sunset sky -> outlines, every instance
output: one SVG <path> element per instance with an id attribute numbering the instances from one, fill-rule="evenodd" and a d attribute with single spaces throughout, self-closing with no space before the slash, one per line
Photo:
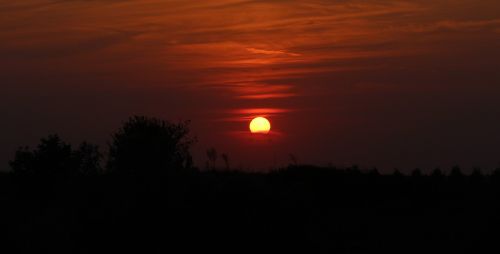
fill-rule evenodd
<path id="1" fill-rule="evenodd" d="M 233 168 L 260 170 L 289 164 L 289 154 L 294 154 L 300 163 L 343 166 L 357 164 L 363 167 L 376 166 L 388 172 L 397 167 L 407 171 L 416 167 L 430 170 L 436 167 L 448 168 L 458 163 L 464 168 L 481 167 L 489 169 L 500 166 L 500 1 L 496 0 L 314 0 L 309 1 L 275 0 L 223 0 L 201 1 L 171 0 L 32 0 L 14 1 L 0 0 L 0 169 L 8 169 L 7 162 L 20 145 L 35 145 L 41 137 L 55 132 L 74 144 L 84 140 L 99 144 L 104 152 L 112 133 L 131 115 L 146 115 L 174 121 L 191 120 L 192 131 L 199 141 L 193 150 L 197 166 L 204 168 L 207 148 L 213 147 L 228 154 Z M 255 116 L 265 116 L 271 121 L 272 131 L 267 135 L 252 135 L 247 126 Z"/>

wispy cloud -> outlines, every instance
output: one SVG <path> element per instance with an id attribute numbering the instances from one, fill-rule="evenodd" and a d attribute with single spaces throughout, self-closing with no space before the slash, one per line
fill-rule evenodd
<path id="1" fill-rule="evenodd" d="M 401 1 L 368 0 L 334 1 L 326 0 L 304 1 L 221 0 L 213 1 L 150 0 L 138 1 L 68 1 L 29 0 L 18 2 L 1 2 L 0 7 L 0 63 L 9 66 L 31 68 L 57 63 L 57 70 L 64 74 L 65 67 L 103 73 L 132 73 L 140 70 L 143 81 L 137 83 L 142 87 L 144 82 L 166 86 L 203 87 L 223 90 L 233 98 L 267 103 L 304 96 L 297 90 L 307 90 L 312 84 L 303 80 L 327 75 L 331 78 L 346 73 L 367 73 L 385 68 L 393 71 L 403 67 L 391 62 L 444 52 L 446 41 L 455 41 L 450 34 L 460 35 L 465 32 L 483 34 L 496 33 L 500 28 L 500 18 L 491 11 L 498 5 L 476 4 L 469 0 L 459 0 L 453 3 L 444 0 L 432 1 L 405 0 Z"/>
<path id="2" fill-rule="evenodd" d="M 252 53 L 258 54 L 271 55 L 279 55 L 296 56 L 300 56 L 300 54 L 289 52 L 287 52 L 283 50 L 270 50 L 251 48 L 247 48 L 248 51 Z"/>

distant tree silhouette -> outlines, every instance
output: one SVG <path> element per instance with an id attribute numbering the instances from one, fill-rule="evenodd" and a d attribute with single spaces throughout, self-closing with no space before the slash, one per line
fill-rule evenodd
<path id="1" fill-rule="evenodd" d="M 129 119 L 116 133 L 112 135 L 112 141 L 109 146 L 109 159 L 107 167 L 110 172 L 131 175 L 152 175 L 163 174 L 170 170 L 176 170 L 192 167 L 192 157 L 189 150 L 195 139 L 190 136 L 189 122 L 173 123 L 155 118 L 151 118 L 142 116 L 134 116 Z"/>
<path id="2" fill-rule="evenodd" d="M 20 175 L 33 175 L 38 172 L 35 168 L 35 163 L 36 165 L 34 152 L 29 149 L 29 147 L 20 147 L 16 152 L 13 160 L 9 161 L 9 165 L 11 168 L 13 173 Z"/>
<path id="3" fill-rule="evenodd" d="M 74 153 L 75 158 L 79 167 L 78 171 L 85 175 L 96 175 L 102 173 L 102 168 L 100 164 L 101 158 L 102 160 L 102 155 L 99 151 L 98 146 L 85 142 L 84 141 Z"/>
<path id="4" fill-rule="evenodd" d="M 51 135 L 46 138 L 42 138 L 40 143 L 35 150 L 31 150 L 27 147 L 22 147 L 17 151 L 13 160 L 9 162 L 11 168 L 14 174 L 18 175 L 42 177 L 67 177 L 81 174 L 98 173 L 100 164 L 101 155 L 98 150 L 97 146 L 86 143 L 82 143 L 78 150 L 73 151 L 70 145 L 66 143 L 57 135 Z"/>

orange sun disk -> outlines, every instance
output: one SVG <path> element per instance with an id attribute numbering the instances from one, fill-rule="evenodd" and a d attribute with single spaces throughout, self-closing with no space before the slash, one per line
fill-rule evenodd
<path id="1" fill-rule="evenodd" d="M 271 129 L 271 125 L 268 119 L 267 119 L 263 117 L 256 117 L 251 121 L 249 126 L 251 133 L 258 134 L 267 134 L 269 133 Z"/>

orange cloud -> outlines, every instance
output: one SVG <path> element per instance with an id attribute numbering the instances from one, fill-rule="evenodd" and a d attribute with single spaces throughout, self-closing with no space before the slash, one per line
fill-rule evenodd
<path id="1" fill-rule="evenodd" d="M 294 53 L 286 52 L 282 50 L 268 50 L 252 48 L 247 48 L 248 51 L 252 53 L 258 54 L 271 55 L 279 55 L 296 56 L 300 56 L 300 54 Z"/>

